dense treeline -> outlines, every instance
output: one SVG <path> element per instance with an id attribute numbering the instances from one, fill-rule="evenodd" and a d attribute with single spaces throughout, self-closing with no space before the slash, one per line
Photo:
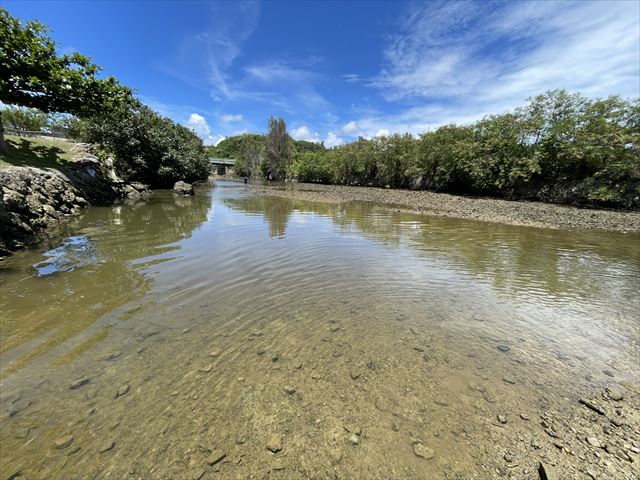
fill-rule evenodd
<path id="1" fill-rule="evenodd" d="M 471 125 L 447 125 L 415 138 L 408 134 L 370 139 L 362 139 L 336 148 L 294 153 L 291 174 L 300 181 L 321 183 L 423 189 L 456 193 L 499 196 L 584 205 L 612 206 L 634 209 L 640 209 L 640 104 L 638 100 L 628 101 L 615 96 L 593 100 L 557 89 L 531 99 L 528 104 L 512 113 L 489 116 Z"/>
<path id="2" fill-rule="evenodd" d="M 283 178 L 293 172 L 290 162 L 298 153 L 320 151 L 325 150 L 324 145 L 303 140 L 295 140 L 288 135 L 283 119 L 275 119 L 283 122 L 284 130 L 271 132 L 270 126 L 268 131 L 272 134 L 272 138 L 282 138 L 289 147 L 289 153 L 282 152 L 282 158 L 278 155 L 267 155 L 267 139 L 270 135 L 250 134 L 244 134 L 226 138 L 215 146 L 209 147 L 209 155 L 218 158 L 228 158 L 236 160 L 235 169 L 236 174 L 243 176 L 265 177 L 270 174 L 275 178 Z"/>
<path id="3" fill-rule="evenodd" d="M 155 187 L 168 187 L 178 180 L 192 181 L 207 178 L 209 169 L 205 148 L 200 138 L 190 130 L 155 112 L 134 98 L 132 90 L 122 85 L 113 77 L 99 78 L 100 68 L 87 57 L 76 52 L 59 55 L 54 41 L 49 37 L 47 27 L 36 21 L 23 22 L 11 16 L 5 8 L 0 7 L 0 101 L 6 105 L 0 111 L 0 154 L 9 156 L 13 153 L 4 140 L 3 120 L 13 127 L 29 130 L 49 129 L 66 132 L 75 138 L 94 143 L 102 147 L 106 155 L 114 156 L 116 171 L 127 179 L 141 181 Z"/>
<path id="4" fill-rule="evenodd" d="M 121 105 L 99 115 L 93 115 L 74 125 L 72 134 L 80 140 L 104 147 L 105 153 L 113 157 L 116 171 L 125 178 L 149 184 L 153 187 L 164 188 L 171 187 L 178 179 L 190 182 L 206 179 L 210 169 L 205 147 L 202 141 L 193 131 L 166 118 L 139 102 L 134 102 L 128 105 Z"/>

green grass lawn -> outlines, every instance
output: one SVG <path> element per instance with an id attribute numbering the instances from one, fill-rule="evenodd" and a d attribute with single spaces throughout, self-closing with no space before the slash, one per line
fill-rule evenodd
<path id="1" fill-rule="evenodd" d="M 6 135 L 5 140 L 9 150 L 9 156 L 0 154 L 0 168 L 6 168 L 12 166 L 27 166 L 43 168 L 59 168 L 72 160 L 71 148 L 74 143 L 60 139 L 37 137 L 30 137 L 28 138 L 10 135 Z"/>

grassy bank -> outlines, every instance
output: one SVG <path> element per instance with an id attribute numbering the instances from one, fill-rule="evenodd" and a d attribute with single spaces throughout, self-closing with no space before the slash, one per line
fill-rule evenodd
<path id="1" fill-rule="evenodd" d="M 67 140 L 41 137 L 31 137 L 27 138 L 11 135 L 7 135 L 5 138 L 9 151 L 9 156 L 0 154 L 0 168 L 5 168 L 13 166 L 26 166 L 40 168 L 59 168 L 72 160 L 73 156 L 71 150 L 73 143 Z"/>

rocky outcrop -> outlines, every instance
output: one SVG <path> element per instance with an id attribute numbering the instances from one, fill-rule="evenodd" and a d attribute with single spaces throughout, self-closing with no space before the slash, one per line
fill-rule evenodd
<path id="1" fill-rule="evenodd" d="M 179 181 L 174 184 L 173 191 L 174 189 L 174 194 L 179 195 L 194 195 L 194 189 L 192 185 L 183 181 Z"/>
<path id="2" fill-rule="evenodd" d="M 38 233 L 49 227 L 56 225 L 64 218 L 79 212 L 83 208 L 90 205 L 106 205 L 123 198 L 139 198 L 149 193 L 147 187 L 141 184 L 127 183 L 117 177 L 108 163 L 101 162 L 87 153 L 83 159 L 73 162 L 60 170 L 25 167 L 12 167 L 0 170 L 0 256 L 5 256 L 13 251 L 34 243 L 38 240 Z"/>

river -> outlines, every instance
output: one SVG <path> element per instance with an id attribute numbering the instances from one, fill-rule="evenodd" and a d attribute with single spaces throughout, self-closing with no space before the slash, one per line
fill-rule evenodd
<path id="1" fill-rule="evenodd" d="M 146 202 L 85 210 L 42 244 L 0 261 L 0 478 L 58 479 L 145 478 L 345 478 L 537 478 L 540 462 L 573 478 L 634 478 L 639 466 L 640 234 L 534 228 L 398 213 L 378 205 L 313 203 L 259 195 L 240 183 L 222 181 L 201 187 L 193 197 L 174 197 L 170 191 L 158 191 Z M 578 401 L 595 404 L 600 413 Z"/>

